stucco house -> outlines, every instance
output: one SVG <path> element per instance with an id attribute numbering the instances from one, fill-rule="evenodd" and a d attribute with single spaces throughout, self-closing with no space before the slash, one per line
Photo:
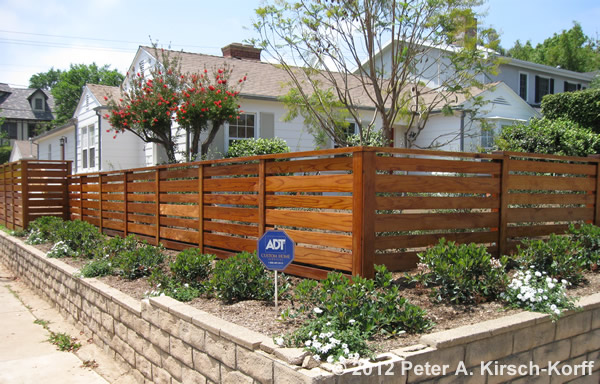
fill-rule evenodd
<path id="1" fill-rule="evenodd" d="M 12 144 L 16 140 L 26 140 L 34 136 L 36 129 L 47 124 L 54 119 L 53 111 L 54 107 L 54 100 L 51 94 L 43 89 L 21 88 L 12 88 L 8 84 L 0 83 L 0 118 L 4 118 L 4 122 L 0 129 L 0 131 L 6 133 L 7 139 L 4 139 L 4 145 L 8 144 L 7 140 Z"/>

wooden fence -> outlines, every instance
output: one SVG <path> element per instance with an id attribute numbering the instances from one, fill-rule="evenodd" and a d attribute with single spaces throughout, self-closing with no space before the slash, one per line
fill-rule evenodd
<path id="1" fill-rule="evenodd" d="M 415 266 L 419 252 L 443 238 L 461 243 L 472 242 L 485 245 L 495 255 L 510 253 L 522 239 L 563 232 L 572 223 L 600 223 L 600 194 L 599 159 L 512 153 L 481 154 L 359 147 L 329 150 L 177 164 L 137 169 L 68 176 L 68 197 L 66 180 L 71 166 L 67 162 L 25 161 L 4 165 L 0 171 L 0 222 L 11 228 L 21 228 L 37 216 L 49 214 L 62 216 L 68 209 L 71 219 L 81 219 L 98 226 L 104 233 L 123 236 L 133 234 L 152 243 L 179 250 L 194 246 L 223 258 L 237 252 L 255 250 L 258 238 L 269 228 L 285 229 L 297 244 L 295 261 L 285 272 L 321 279 L 331 270 L 373 276 L 373 264 L 384 264 L 393 270 L 405 270 Z"/>
<path id="2" fill-rule="evenodd" d="M 71 161 L 22 160 L 20 161 L 0 165 L 0 224 L 10 229 L 22 229 L 27 227 L 28 223 L 42 216 L 58 216 L 68 220 L 69 215 L 68 194 L 67 185 L 71 167 Z"/>
<path id="3" fill-rule="evenodd" d="M 391 270 L 405 270 L 415 266 L 418 252 L 436 243 L 443 237 L 451 241 L 485 244 L 494 255 L 511 252 L 522 239 L 564 232 L 570 223 L 599 222 L 598 206 L 598 158 L 573 158 L 515 153 L 479 154 L 381 148 L 347 148 L 331 150 L 200 162 L 121 171 L 71 176 L 70 189 L 71 219 L 82 219 L 100 227 L 104 232 L 117 235 L 134 234 L 155 244 L 160 242 L 168 248 L 181 249 L 193 246 L 225 258 L 234 252 L 256 250 L 256 240 L 269 228 L 285 229 L 297 244 L 295 262 L 285 271 L 294 274 L 322 279 L 333 268 L 348 274 L 373 275 L 373 264 L 386 264 Z"/>

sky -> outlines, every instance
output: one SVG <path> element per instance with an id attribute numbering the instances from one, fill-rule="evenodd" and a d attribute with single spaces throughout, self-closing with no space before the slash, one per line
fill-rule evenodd
<path id="1" fill-rule="evenodd" d="M 126 0 L 0 0 L 0 83 L 7 83 L 14 87 L 27 87 L 30 76 L 51 69 L 68 69 L 71 64 L 109 64 L 110 68 L 125 73 L 140 45 L 150 45 L 150 38 L 161 46 L 183 51 L 221 55 L 221 48 L 232 42 L 240 42 L 253 37 L 252 24 L 254 9 L 262 4 L 262 0 L 231 0 L 217 1 L 195 0 Z M 587 36 L 600 37 L 600 0 L 489 0 L 478 10 L 487 14 L 479 21 L 486 26 L 492 26 L 500 32 L 501 46 L 509 49 L 518 38 L 523 42 L 531 40 L 534 45 L 563 30 L 572 28 L 573 22 L 578 20 Z"/>

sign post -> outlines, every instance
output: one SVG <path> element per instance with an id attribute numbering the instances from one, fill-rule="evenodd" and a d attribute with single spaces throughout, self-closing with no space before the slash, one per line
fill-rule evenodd
<path id="1" fill-rule="evenodd" d="M 275 306 L 276 310 L 278 306 L 278 271 L 282 271 L 290 265 L 294 258 L 295 243 L 283 230 L 269 230 L 258 240 L 257 249 L 258 257 L 268 270 L 272 270 L 275 271 Z"/>

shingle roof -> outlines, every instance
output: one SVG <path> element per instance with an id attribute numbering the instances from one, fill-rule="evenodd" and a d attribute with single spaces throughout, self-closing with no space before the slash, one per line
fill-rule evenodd
<path id="1" fill-rule="evenodd" d="M 273 64 L 267 62 L 194 53 L 169 51 L 170 55 L 179 55 L 182 72 L 187 73 L 201 72 L 205 68 L 209 70 L 215 67 L 223 66 L 224 62 L 233 69 L 232 78 L 235 82 L 246 75 L 247 79 L 244 83 L 240 93 L 241 97 L 253 97 L 273 99 L 286 95 L 290 88 L 289 83 L 291 79 L 285 70 Z M 347 82 L 353 101 L 362 107 L 372 108 L 373 104 L 357 79 L 350 75 Z M 156 53 L 153 47 L 140 47 L 156 59 L 160 59 Z M 342 84 L 342 74 L 336 74 L 340 84 Z M 323 84 L 328 84 L 327 80 L 323 76 Z"/>
<path id="2" fill-rule="evenodd" d="M 12 119 L 31 120 L 37 120 L 50 121 L 54 119 L 52 111 L 54 108 L 54 100 L 52 96 L 49 92 L 40 89 L 24 88 L 18 88 L 4 87 L 2 90 L 6 93 L 0 94 L 0 117 Z M 36 92 L 40 92 L 45 96 L 46 100 L 45 111 L 35 111 L 30 104 L 29 98 Z"/>
<path id="3" fill-rule="evenodd" d="M 93 84 L 88 84 L 86 85 L 95 98 L 99 101 L 102 106 L 107 106 L 108 102 L 104 97 L 106 96 L 110 101 L 111 97 L 114 100 L 119 100 L 120 96 L 120 88 L 116 86 L 112 86 Z"/>
<path id="4" fill-rule="evenodd" d="M 18 147 L 22 159 L 33 159 L 37 158 L 37 144 L 33 143 L 28 140 L 18 140 L 14 141 L 14 147 Z"/>

